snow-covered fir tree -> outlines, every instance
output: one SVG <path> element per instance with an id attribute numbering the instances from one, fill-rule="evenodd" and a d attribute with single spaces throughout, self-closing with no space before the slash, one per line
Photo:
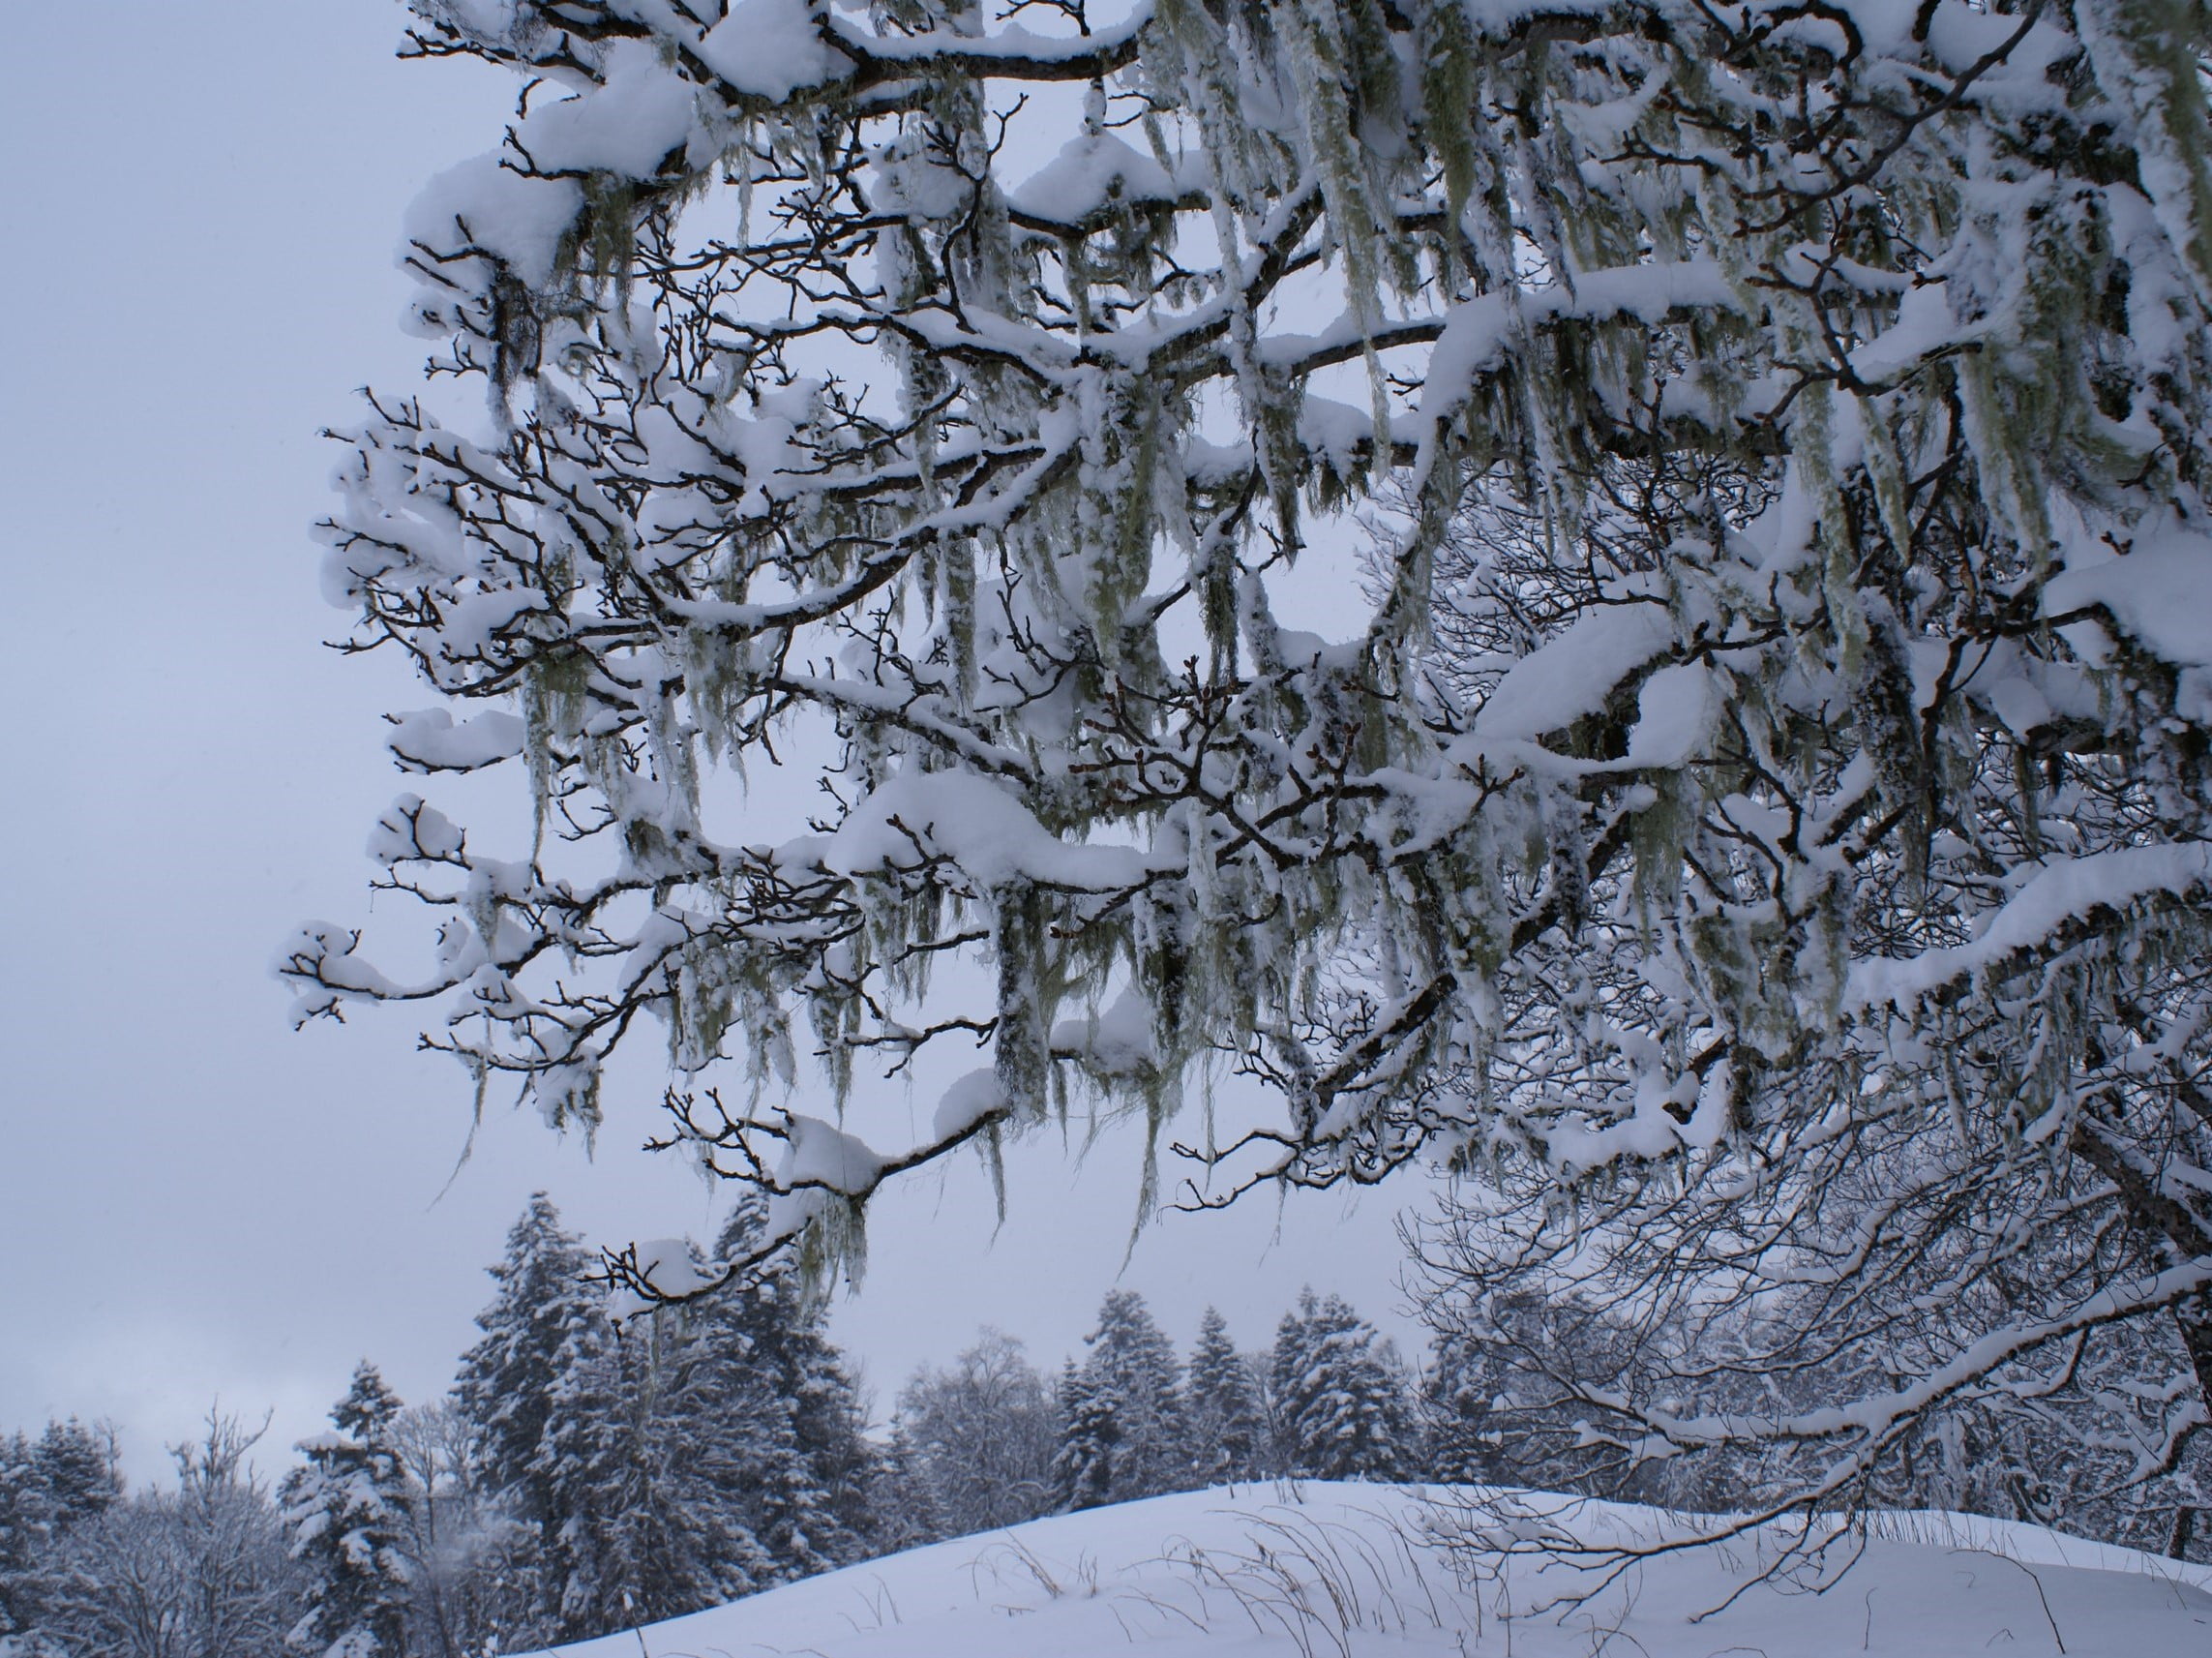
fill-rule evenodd
<path id="1" fill-rule="evenodd" d="M 124 1494 L 113 1430 L 74 1417 L 50 1421 L 35 1439 L 17 1432 L 0 1438 L 0 1638 L 20 1634 L 28 1641 L 60 1586 L 63 1546 L 71 1533 L 105 1515 Z"/>
<path id="2" fill-rule="evenodd" d="M 868 1504 L 879 1549 L 885 1554 L 936 1542 L 956 1534 L 949 1524 L 935 1486 L 901 1414 L 894 1412 L 889 1422 L 887 1439 L 876 1468 Z"/>
<path id="3" fill-rule="evenodd" d="M 708 1425 L 686 1406 L 723 1400 L 719 1388 L 694 1388 L 675 1311 L 637 1319 L 619 1340 L 610 1337 L 553 1381 L 535 1471 L 562 1518 L 541 1563 L 553 1619 L 560 1640 L 579 1640 L 702 1609 L 765 1587 L 775 1577 L 770 1555 L 746 1522 L 746 1481 L 759 1475 L 751 1425 L 742 1414 L 719 1415 Z"/>
<path id="4" fill-rule="evenodd" d="M 1328 1479 L 1392 1479 L 1410 1476 L 1417 1448 L 1407 1379 L 1393 1347 L 1338 1295 L 1319 1298 L 1307 1287 L 1279 1325 L 1270 1368 L 1270 1403 L 1281 1464 L 1292 1475 Z"/>
<path id="5" fill-rule="evenodd" d="M 405 1658 L 411 1571 L 404 1553 L 410 1494 L 393 1429 L 402 1406 L 372 1363 L 363 1360 L 330 1417 L 336 1432 L 301 1442 L 304 1464 L 288 1475 L 280 1493 L 292 1554 L 308 1572 L 307 1613 L 290 1634 L 293 1647 L 325 1658 Z"/>
<path id="6" fill-rule="evenodd" d="M 1185 1406 L 1191 1473 L 1196 1485 L 1212 1486 L 1260 1477 L 1268 1472 L 1268 1432 L 1262 1397 L 1249 1360 L 1236 1349 L 1221 1312 L 1210 1305 L 1203 1313 L 1186 1371 Z"/>
<path id="7" fill-rule="evenodd" d="M 32 1587 L 31 1575 L 43 1537 L 40 1495 L 32 1469 L 28 1440 L 18 1432 L 0 1440 L 0 1637 L 17 1634 L 28 1626 L 31 1614 Z"/>
<path id="8" fill-rule="evenodd" d="M 1120 1417 L 1118 1397 L 1086 1367 L 1070 1357 L 1064 1364 L 1054 1395 L 1061 1432 L 1051 1468 L 1060 1507 L 1070 1512 L 1105 1505 L 1115 1500 L 1118 1467 L 1126 1434 Z"/>
<path id="9" fill-rule="evenodd" d="M 65 1527 L 104 1513 L 124 1495 L 124 1485 L 114 1432 L 108 1425 L 90 1425 L 74 1416 L 49 1423 L 29 1448 L 29 1470 L 53 1524 Z"/>
<path id="10" fill-rule="evenodd" d="M 1225 1056 L 1280 1097 L 1273 1120 L 1198 1157 L 1222 1193 L 1266 1182 L 1367 1183 L 1428 1155 L 1498 1189 L 1464 1268 L 1478 1296 L 1584 1271 L 1673 1307 L 1716 1290 L 1792 1311 L 1735 1330 L 1745 1373 L 1787 1375 L 1843 1342 L 1848 1411 L 1682 1414 L 1697 1352 L 1632 1341 L 1646 1375 L 1584 1402 L 1626 1458 L 1804 1446 L 1796 1502 L 1847 1501 L 1938 1412 L 2075 1393 L 2131 1469 L 2170 1466 L 2212 1400 L 2212 173 L 2197 0 L 1704 5 L 1180 0 L 991 18 L 966 0 L 882 7 L 417 1 L 418 49 L 502 64 L 537 87 L 497 151 L 440 176 L 409 217 L 406 251 L 437 369 L 482 384 L 483 415 L 380 395 L 347 437 L 326 584 L 460 707 L 401 717 L 392 748 L 421 773 L 505 764 L 527 778 L 541 844 L 492 846 L 412 793 L 380 819 L 375 855 L 440 921 L 435 967 L 394 979 L 348 927 L 311 927 L 286 957 L 306 1018 L 357 999 L 451 998 L 430 1040 L 586 1127 L 611 1051 L 657 1014 L 678 1069 L 668 1138 L 783 1199 L 768 1234 L 823 1278 L 858 1258 L 866 1199 L 898 1171 L 1042 1127 L 1090 1091 L 1163 1126 L 1193 1065 Z M 737 815 L 705 780 L 795 739 L 831 751 L 822 800 Z M 854 1078 L 980 1038 L 991 1063 L 952 1084 L 919 1134 Z M 828 1109 L 785 1104 L 811 1041 Z M 1294 603 L 1332 618 L 1329 638 L 1283 625 Z M 1373 540 L 1359 595 L 1340 549 Z"/>
<path id="11" fill-rule="evenodd" d="M 535 1192 L 507 1236 L 502 1260 L 488 1269 L 497 1287 L 493 1300 L 475 1319 L 482 1336 L 461 1356 L 453 1402 L 471 1437 L 476 1477 L 511 1519 L 533 1532 L 541 1558 L 566 1522 L 553 1470 L 543 1455 L 548 1416 L 556 1388 L 602 1347 L 608 1338 L 602 1295 L 585 1281 L 596 1259 L 578 1236 L 565 1229 L 549 1195 Z M 545 1585 L 524 1586 L 522 1598 L 547 1611 Z"/>
<path id="12" fill-rule="evenodd" d="M 1075 1411 L 1061 1407 L 1070 1447 L 1087 1436 L 1095 1437 L 1110 1421 L 1113 1433 L 1106 1464 L 1085 1466 L 1082 1484 L 1062 1488 L 1096 1492 L 1096 1501 L 1123 1502 L 1189 1488 L 1193 1478 L 1180 1366 L 1171 1341 L 1157 1326 L 1141 1293 L 1114 1288 L 1103 1297 L 1095 1329 L 1087 1336 Z"/>
<path id="13" fill-rule="evenodd" d="M 872 1546 L 868 1497 L 877 1485 L 856 1389 L 792 1263 L 785 1261 L 677 1315 L 641 1314 L 617 1332 L 602 1285 L 589 1281 L 599 1262 L 540 1192 L 509 1235 L 494 1301 L 477 1320 L 484 1335 L 463 1358 L 454 1404 L 468 1430 L 476 1479 L 526 1534 L 524 1545 L 488 1533 L 486 1568 L 519 1581 L 490 1585 L 508 1639 L 577 1639 L 679 1613 L 862 1557 Z M 764 1221 L 757 1198 L 735 1209 L 716 1248 L 748 1251 Z M 667 1247 L 692 1277 L 704 1265 L 689 1245 Z"/>
<path id="14" fill-rule="evenodd" d="M 1483 1361 L 1485 1348 L 1481 1339 L 1451 1330 L 1432 1337 L 1429 1363 L 1420 1379 L 1418 1404 L 1423 1449 L 1423 1474 L 1430 1479 L 1454 1485 L 1503 1481 L 1502 1417 L 1493 1414 L 1499 1398 L 1499 1379 Z"/>
<path id="15" fill-rule="evenodd" d="M 866 1501 L 874 1481 L 874 1452 L 863 1435 L 863 1409 L 843 1357 L 824 1333 L 824 1309 L 804 1290 L 795 1263 L 786 1258 L 716 1298 L 686 1331 L 695 1391 L 712 1387 L 713 1402 L 687 1402 L 694 1433 L 703 1441 L 742 1432 L 754 1438 L 746 1462 L 732 1482 L 744 1492 L 749 1527 L 769 1554 L 775 1579 L 802 1576 L 852 1562 L 871 1552 L 873 1522 Z M 758 1193 L 745 1194 L 716 1240 L 715 1259 L 742 1258 L 756 1252 L 766 1219 Z"/>
<path id="16" fill-rule="evenodd" d="M 63 1552 L 71 1533 L 99 1520 L 122 1497 L 122 1484 L 112 1432 L 73 1418 L 51 1421 L 35 1439 L 17 1432 L 0 1439 L 0 1638 L 37 1630 L 61 1584 Z"/>

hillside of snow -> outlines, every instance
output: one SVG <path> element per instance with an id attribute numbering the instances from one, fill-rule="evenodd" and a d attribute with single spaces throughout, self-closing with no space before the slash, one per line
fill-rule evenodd
<path id="1" fill-rule="evenodd" d="M 1655 1510 L 1523 1495 L 1479 1507 L 1472 1492 L 1301 1481 L 1184 1494 L 1064 1516 L 909 1552 L 622 1635 L 555 1649 L 564 1658 L 1954 1658 L 1986 1652 L 2089 1658 L 2204 1658 L 2212 1653 L 2212 1572 L 2031 1527 L 1952 1515 L 1886 1515 L 1811 1564 L 1782 1547 L 1794 1529 L 1622 1562 L 1445 1548 L 1444 1535 L 1519 1536 L 1525 1548 L 1566 1536 L 1584 1548 L 1648 1547 L 1671 1534 Z"/>

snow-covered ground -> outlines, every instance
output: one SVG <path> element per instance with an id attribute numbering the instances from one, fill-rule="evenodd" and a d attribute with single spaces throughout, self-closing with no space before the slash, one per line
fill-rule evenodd
<path id="1" fill-rule="evenodd" d="M 1470 1511 L 1468 1493 L 1308 1482 L 1213 1491 L 1100 1509 L 905 1552 L 636 1632 L 557 1649 L 566 1658 L 1084 1658 L 1091 1653 L 1158 1658 L 1957 1658 L 1987 1652 L 2091 1658 L 2204 1658 L 2212 1653 L 2212 1568 L 2186 1566 L 2041 1529 L 1951 1515 L 1882 1516 L 1862 1547 L 1832 1550 L 1826 1570 L 1760 1576 L 1778 1563 L 1779 1534 L 1643 1558 L 1615 1575 L 1539 1556 L 1456 1555 L 1431 1542 L 1439 1529 L 1499 1522 Z M 1588 1545 L 1649 1544 L 1667 1530 L 1652 1510 L 1527 1497 L 1507 1527 L 1533 1538 L 1549 1524 Z"/>

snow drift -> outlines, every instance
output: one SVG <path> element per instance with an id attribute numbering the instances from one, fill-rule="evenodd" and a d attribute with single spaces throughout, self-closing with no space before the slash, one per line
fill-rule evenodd
<path id="1" fill-rule="evenodd" d="M 1951 1658 L 1983 1651 L 2146 1658 L 2212 1653 L 2212 1571 L 2021 1525 L 1944 1513 L 1874 1516 L 1863 1535 L 1840 1538 L 1818 1563 L 1788 1559 L 1793 1530 L 1771 1528 L 1732 1543 L 1615 1561 L 1569 1559 L 1544 1545 L 1565 1540 L 1589 1549 L 1647 1549 L 1680 1530 L 1653 1509 L 1519 1494 L 1486 1504 L 1465 1491 L 1309 1482 L 1217 1490 L 1104 1508 L 912 1551 L 657 1625 L 554 1650 L 568 1658 L 725 1658 L 803 1653 L 822 1658 L 1075 1658 L 1093 1653 L 1163 1658 Z M 1480 1529 L 1531 1552 L 1503 1554 L 1444 1546 Z"/>

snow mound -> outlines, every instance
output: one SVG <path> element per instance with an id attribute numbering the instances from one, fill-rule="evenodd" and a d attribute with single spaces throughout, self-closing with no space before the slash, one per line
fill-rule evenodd
<path id="1" fill-rule="evenodd" d="M 710 1658 L 812 1653 L 818 1658 L 1590 1658 L 1594 1652 L 1669 1658 L 1761 1652 L 1771 1658 L 1950 1658 L 1985 1650 L 2078 1658 L 2163 1658 L 2212 1652 L 2212 1572 L 2032 1527 L 1946 1514 L 1885 1515 L 1794 1574 L 1781 1570 L 1791 1530 L 1771 1529 L 1723 1546 L 1651 1554 L 1613 1572 L 1544 1550 L 1563 1538 L 1586 1548 L 1652 1547 L 1682 1530 L 1653 1510 L 1519 1493 L 1306 1482 L 1212 1491 L 1100 1509 L 909 1552 L 637 1631 L 558 1649 L 564 1658 Z M 1534 1552 L 1510 1554 L 1445 1547 L 1446 1538 L 1480 1536 Z"/>

